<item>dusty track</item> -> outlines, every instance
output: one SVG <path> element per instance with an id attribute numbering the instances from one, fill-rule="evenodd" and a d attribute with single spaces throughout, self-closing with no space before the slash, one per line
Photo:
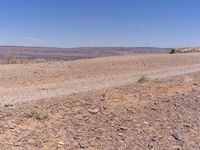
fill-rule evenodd
<path id="1" fill-rule="evenodd" d="M 77 93 L 112 87 L 118 86 L 125 85 L 135 82 L 143 75 L 147 75 L 151 79 L 167 77 L 188 73 L 200 71 L 200 54 L 190 54 L 174 55 L 161 54 L 157 55 L 152 55 L 120 56 L 114 57 L 100 58 L 88 60 L 82 60 L 70 62 L 49 63 L 39 64 L 15 65 L 2 65 L 0 68 L 0 104 L 10 103 L 14 103 L 22 101 L 36 100 L 67 95 Z"/>

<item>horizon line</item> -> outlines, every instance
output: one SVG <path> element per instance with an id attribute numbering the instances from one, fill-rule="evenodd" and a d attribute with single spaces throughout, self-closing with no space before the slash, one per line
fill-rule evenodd
<path id="1" fill-rule="evenodd" d="M 39 48 L 53 48 L 66 49 L 81 48 L 164 48 L 169 49 L 174 48 L 176 47 L 164 47 L 148 46 L 85 46 L 69 47 L 65 47 L 49 46 L 44 46 L 28 45 L 0 45 L 0 47 L 27 47 L 32 48 L 30 47 Z M 186 48 L 190 48 L 188 47 L 183 47 Z M 179 48 L 181 47 L 177 47 L 175 48 Z"/>

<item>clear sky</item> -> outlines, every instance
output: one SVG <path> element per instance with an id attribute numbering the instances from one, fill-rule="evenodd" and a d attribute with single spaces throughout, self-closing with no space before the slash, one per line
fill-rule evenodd
<path id="1" fill-rule="evenodd" d="M 200 46 L 200 0 L 0 0 L 0 45 L 21 45 L 36 46 L 73 47 L 96 46 L 136 46 L 175 47 Z"/>

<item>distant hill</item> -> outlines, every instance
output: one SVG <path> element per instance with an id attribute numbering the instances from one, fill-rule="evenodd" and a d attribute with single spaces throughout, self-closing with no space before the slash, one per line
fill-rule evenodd
<path id="1" fill-rule="evenodd" d="M 17 57 L 24 57 L 32 59 L 37 58 L 42 58 L 52 60 L 52 59 L 69 60 L 73 60 L 87 58 L 92 58 L 109 56 L 113 56 L 131 54 L 146 54 L 165 53 L 169 53 L 171 49 L 167 48 L 163 48 L 145 47 L 90 47 L 70 48 L 62 48 L 42 47 L 35 47 L 15 46 L 0 46 L 0 58 L 1 58 L 6 55 L 11 54 Z"/>

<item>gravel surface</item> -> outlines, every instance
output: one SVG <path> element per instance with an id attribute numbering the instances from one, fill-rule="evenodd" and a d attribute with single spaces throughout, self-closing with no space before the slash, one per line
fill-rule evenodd
<path id="1" fill-rule="evenodd" d="M 199 115 L 200 109 L 200 84 L 199 59 L 200 55 L 192 55 L 187 55 L 154 55 L 114 57 L 71 62 L 25 65 L 7 65 L 0 67 L 0 77 L 1 81 L 0 132 L 0 149 L 23 150 L 74 150 L 78 149 L 97 150 L 95 149 L 106 150 L 126 149 L 135 150 L 174 150 L 196 150 L 200 149 L 200 119 Z M 138 83 L 136 82 L 144 72 L 149 77 L 143 82 Z M 76 92 L 69 93 L 70 87 L 76 89 Z M 42 92 L 46 93 L 46 97 L 39 99 Z M 14 101 L 9 101 L 9 97 L 16 97 Z M 3 94 L 7 97 L 3 100 Z"/>
<path id="2" fill-rule="evenodd" d="M 112 57 L 100 58 L 88 60 L 83 60 L 68 62 L 56 62 L 36 64 L 16 65 L 1 65 L 0 70 L 0 104 L 13 103 L 24 101 L 36 100 L 54 97 L 67 95 L 101 89 L 124 85 L 136 82 L 141 76 L 145 75 L 152 79 L 167 77 L 200 71 L 200 54 L 171 55 L 165 54 L 153 55 L 136 55 Z"/>

